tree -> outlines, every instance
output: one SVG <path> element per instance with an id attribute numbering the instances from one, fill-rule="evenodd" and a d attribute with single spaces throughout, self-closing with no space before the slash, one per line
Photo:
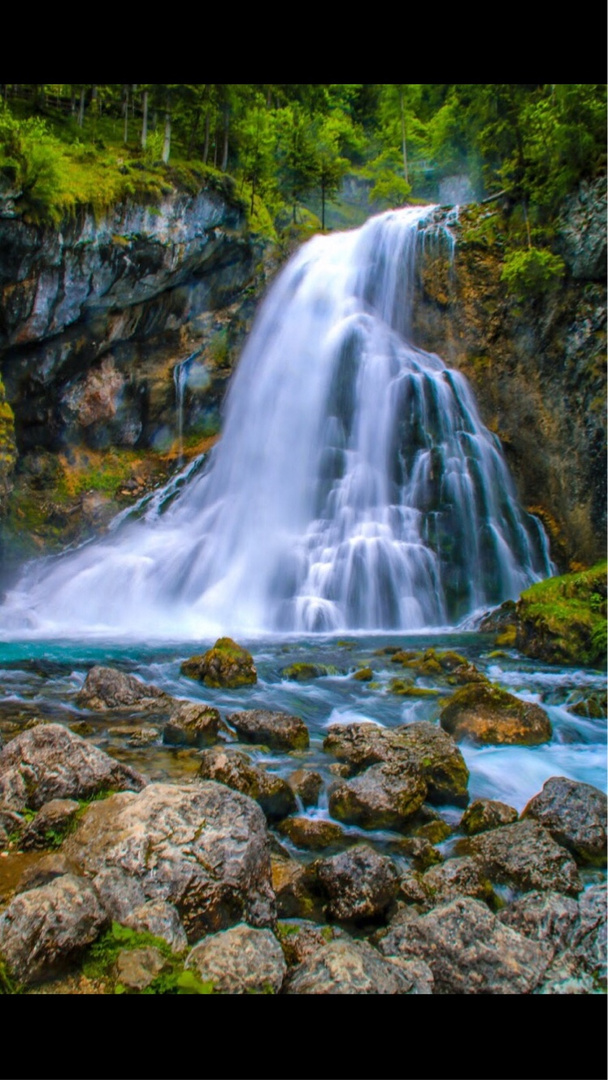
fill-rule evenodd
<path id="1" fill-rule="evenodd" d="M 277 146 L 278 180 L 279 187 L 286 200 L 291 203 L 294 224 L 296 220 L 296 207 L 299 200 L 315 185 L 317 177 L 317 159 L 310 125 L 301 105 L 295 104 L 281 109 L 277 115 Z"/>

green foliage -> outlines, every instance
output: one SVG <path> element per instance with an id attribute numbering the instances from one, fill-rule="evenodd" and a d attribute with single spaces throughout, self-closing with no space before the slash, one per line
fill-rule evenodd
<path id="1" fill-rule="evenodd" d="M 529 297 L 536 298 L 559 285 L 565 273 L 565 265 L 563 259 L 546 249 L 532 248 L 511 251 L 505 257 L 500 279 L 505 282 L 509 291 L 514 295 L 523 298 Z"/>
<path id="2" fill-rule="evenodd" d="M 12 977 L 4 961 L 0 957 L 0 995 L 9 995 L 18 994 L 22 991 L 19 986 Z"/>

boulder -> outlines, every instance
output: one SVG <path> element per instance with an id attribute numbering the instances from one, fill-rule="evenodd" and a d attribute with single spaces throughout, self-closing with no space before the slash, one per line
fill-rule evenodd
<path id="1" fill-rule="evenodd" d="M 515 822 L 518 818 L 518 812 L 512 807 L 499 801 L 479 799 L 469 805 L 460 822 L 460 828 L 468 835 L 473 835 Z"/>
<path id="2" fill-rule="evenodd" d="M 287 966 L 280 943 L 270 930 L 253 928 L 242 923 L 227 930 L 208 936 L 193 947 L 186 960 L 186 968 L 194 970 L 202 982 L 212 981 L 214 992 L 232 994 L 255 993 L 278 993 L 287 971 Z"/>
<path id="3" fill-rule="evenodd" d="M 152 946 L 146 946 L 138 948 L 121 950 L 117 957 L 115 967 L 115 973 L 116 982 L 128 990 L 140 992 L 147 988 L 167 965 L 167 961 L 159 949 Z"/>
<path id="4" fill-rule="evenodd" d="M 282 678 L 292 681 L 304 682 L 330 675 L 335 675 L 344 674 L 345 672 L 332 665 L 318 664 L 303 662 L 296 662 L 282 669 L 281 674 Z"/>
<path id="5" fill-rule="evenodd" d="M 12 976 L 18 983 L 31 984 L 51 977 L 68 968 L 79 960 L 87 946 L 94 941 L 107 924 L 108 919 L 91 884 L 82 877 L 66 874 L 40 887 L 16 895 L 0 917 L 0 956 L 5 962 Z"/>
<path id="6" fill-rule="evenodd" d="M 469 897 L 458 897 L 419 916 L 410 914 L 390 928 L 379 944 L 380 951 L 387 957 L 399 956 L 405 959 L 419 959 L 427 963 L 433 974 L 436 994 L 524 994 L 532 992 L 541 982 L 551 959 L 551 951 L 542 943 L 529 940 L 500 922 L 484 903 Z"/>
<path id="7" fill-rule="evenodd" d="M 575 862 L 565 848 L 556 843 L 548 831 L 532 820 L 524 820 L 474 836 L 468 842 L 471 852 L 481 860 L 491 881 L 503 882 L 524 891 L 537 889 L 552 890 L 575 896 L 583 889 Z"/>
<path id="8" fill-rule="evenodd" d="M 273 856 L 271 861 L 272 885 L 276 899 L 277 914 L 282 918 L 323 919 L 324 898 L 317 877 L 315 864 L 303 864 L 292 858 L 280 856 Z"/>
<path id="9" fill-rule="evenodd" d="M 136 677 L 111 667 L 95 666 L 88 673 L 82 688 L 75 700 L 80 707 L 101 711 L 112 709 L 135 711 L 164 711 L 170 706 L 172 699 L 164 692 L 155 686 L 146 684 Z"/>
<path id="10" fill-rule="evenodd" d="M 367 844 L 358 844 L 349 850 L 317 862 L 317 872 L 319 881 L 328 898 L 327 913 L 332 918 L 348 921 L 356 921 L 383 917 L 395 899 L 399 882 L 398 873 L 391 859 L 378 853 Z"/>
<path id="11" fill-rule="evenodd" d="M 605 866 L 607 861 L 607 843 L 606 826 L 608 805 L 606 794 L 591 785 L 561 777 L 552 777 L 545 782 L 542 790 L 529 801 L 522 813 L 522 818 L 529 818 L 537 821 L 548 830 L 558 843 L 572 852 L 577 862 Z"/>
<path id="12" fill-rule="evenodd" d="M 183 952 L 187 947 L 188 941 L 177 911 L 174 905 L 161 900 L 149 900 L 134 909 L 121 920 L 126 927 L 138 932 L 146 932 L 166 941 L 172 950 L 177 953 Z"/>
<path id="13" fill-rule="evenodd" d="M 284 751 L 307 749 L 309 745 L 309 732 L 301 718 L 289 714 L 258 709 L 253 709 L 230 714 L 227 718 L 228 723 L 233 726 L 242 742 L 263 744 L 273 749 Z"/>
<path id="14" fill-rule="evenodd" d="M 343 929 L 334 925 L 321 925 L 305 919 L 280 920 L 277 925 L 276 933 L 281 945 L 288 967 L 293 967 L 301 963 L 318 950 L 337 938 L 346 936 Z"/>
<path id="15" fill-rule="evenodd" d="M 320 793 L 323 787 L 323 780 L 321 776 L 318 772 L 306 769 L 297 769 L 287 777 L 287 782 L 296 796 L 301 802 L 304 808 L 317 805 Z"/>
<path id="16" fill-rule="evenodd" d="M 384 957 L 367 942 L 354 940 L 345 937 L 329 942 L 315 951 L 288 975 L 283 988 L 285 994 L 412 994 L 420 992 L 418 988 L 421 971 L 419 967 L 409 969 Z"/>
<path id="17" fill-rule="evenodd" d="M 252 798 L 260 805 L 269 821 L 279 820 L 296 811 L 297 805 L 293 792 L 285 780 L 252 763 L 246 754 L 236 750 L 217 747 L 202 752 L 199 776 L 204 779 L 216 781 Z"/>
<path id="18" fill-rule="evenodd" d="M 133 769 L 120 763 L 61 725 L 57 724 L 44 724 L 35 727 L 11 740 L 0 754 L 0 803 L 19 812 L 26 807 L 37 810 L 52 799 L 88 799 L 105 791 L 140 791 L 146 784 L 145 779 Z"/>
<path id="19" fill-rule="evenodd" d="M 191 657 L 181 665 L 181 672 L 188 677 L 200 680 L 207 686 L 214 688 L 226 687 L 233 688 L 257 683 L 257 674 L 251 654 L 227 636 L 217 640 L 214 646 L 204 654 Z"/>
<path id="20" fill-rule="evenodd" d="M 476 858 L 464 856 L 447 859 L 443 864 L 429 869 L 417 878 L 426 895 L 425 908 L 432 908 L 461 896 L 467 896 L 483 901 L 492 908 L 497 908 L 500 904 L 481 863 Z"/>
<path id="21" fill-rule="evenodd" d="M 190 784 L 150 784 L 139 794 L 121 793 L 91 804 L 83 815 L 74 834 L 65 841 L 64 850 L 91 877 L 113 870 L 140 885 L 144 900 L 164 900 L 175 905 L 189 941 L 197 941 L 203 933 L 218 931 L 244 919 L 257 926 L 271 925 L 275 917 L 274 896 L 271 887 L 268 837 L 263 813 L 254 801 L 215 782 L 197 782 Z"/>
<path id="22" fill-rule="evenodd" d="M 467 739 L 484 744 L 512 744 L 535 745 L 549 741 L 552 734 L 551 723 L 546 713 L 540 706 L 523 701 L 491 684 L 469 683 L 456 692 L 440 714 L 440 722 L 443 729 L 451 734 L 458 740 Z"/>
<path id="23" fill-rule="evenodd" d="M 220 728 L 221 720 L 219 711 L 215 708 L 202 703 L 185 701 L 176 702 L 176 706 L 163 730 L 163 743 L 170 745 L 181 745 L 202 747 L 209 746 L 218 741 L 218 733 Z"/>
<path id="24" fill-rule="evenodd" d="M 345 842 L 346 836 L 343 829 L 336 823 L 324 819 L 301 817 L 286 817 L 276 826 L 277 832 L 286 837 L 297 847 L 310 850 L 317 850 Z"/>
<path id="25" fill-rule="evenodd" d="M 403 829 L 427 797 L 427 785 L 420 773 L 408 763 L 391 761 L 386 763 L 374 765 L 352 779 L 337 783 L 329 789 L 329 809 L 331 816 L 340 821 L 367 829 Z"/>
<path id="26" fill-rule="evenodd" d="M 46 803 L 26 828 L 20 841 L 20 847 L 24 850 L 41 849 L 58 846 L 61 842 L 79 809 L 79 803 L 73 800 L 65 799 L 54 799 Z"/>

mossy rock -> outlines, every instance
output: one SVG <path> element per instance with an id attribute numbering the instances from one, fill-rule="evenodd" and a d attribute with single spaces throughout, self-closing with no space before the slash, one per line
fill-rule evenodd
<path id="1" fill-rule="evenodd" d="M 607 644 L 606 623 L 607 564 L 604 560 L 591 569 L 544 580 L 523 592 L 516 606 L 517 624 L 517 648 L 528 656 L 554 663 L 605 665 Z"/>
<path id="2" fill-rule="evenodd" d="M 352 676 L 352 678 L 358 681 L 369 682 L 373 679 L 373 671 L 371 667 L 364 667 L 356 671 Z"/>
<path id="3" fill-rule="evenodd" d="M 551 724 L 547 715 L 540 706 L 523 701 L 492 684 L 471 683 L 456 692 L 440 714 L 441 727 L 458 740 L 467 739 L 484 744 L 505 744 L 536 745 L 549 741 L 552 734 Z"/>
<path id="4" fill-rule="evenodd" d="M 213 688 L 229 687 L 234 688 L 257 683 L 257 674 L 251 654 L 227 636 L 217 640 L 214 646 L 203 655 L 194 656 L 182 663 L 180 670 L 182 674 L 201 681 L 207 686 Z"/>
<path id="5" fill-rule="evenodd" d="M 282 669 L 281 673 L 282 677 L 289 680 L 303 682 L 330 675 L 337 675 L 342 674 L 337 667 L 330 665 L 308 663 L 306 662 L 296 662 Z"/>
<path id="6" fill-rule="evenodd" d="M 396 679 L 392 679 L 389 688 L 390 692 L 402 696 L 409 696 L 421 698 L 426 697 L 435 697 L 440 695 L 441 691 L 434 689 L 422 687 Z"/>

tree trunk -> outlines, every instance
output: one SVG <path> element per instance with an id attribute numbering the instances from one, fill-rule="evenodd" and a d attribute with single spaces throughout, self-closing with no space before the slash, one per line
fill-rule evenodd
<path id="1" fill-rule="evenodd" d="M 129 108 L 129 90 L 128 85 L 125 85 L 124 90 L 123 110 L 124 116 L 124 136 L 123 140 L 126 145 L 128 142 L 128 130 Z"/>
<path id="2" fill-rule="evenodd" d="M 80 98 L 78 116 L 77 120 L 78 126 L 83 127 L 84 119 L 85 97 L 85 90 L 83 86 L 80 92 Z"/>
<path id="3" fill-rule="evenodd" d="M 164 144 L 163 142 L 162 160 L 164 164 L 168 163 L 170 153 L 171 133 L 171 114 L 168 109 L 165 115 Z"/>
<path id="4" fill-rule="evenodd" d="M 205 122 L 205 132 L 203 154 L 203 162 L 207 165 L 209 151 L 210 135 L 210 123 L 211 111 L 209 108 L 206 113 Z"/>
<path id="5" fill-rule="evenodd" d="M 224 108 L 224 126 L 223 135 L 224 137 L 221 170 L 223 172 L 227 172 L 229 141 L 229 112 L 228 108 Z"/>
<path id="6" fill-rule="evenodd" d="M 146 149 L 148 125 L 148 92 L 147 90 L 143 92 L 143 113 L 142 120 L 141 143 L 142 150 Z"/>
<path id="7" fill-rule="evenodd" d="M 404 180 L 409 184 L 408 173 L 407 153 L 406 134 L 404 108 L 403 92 L 401 89 L 400 94 L 401 128 L 402 126 L 402 144 L 404 168 Z"/>

